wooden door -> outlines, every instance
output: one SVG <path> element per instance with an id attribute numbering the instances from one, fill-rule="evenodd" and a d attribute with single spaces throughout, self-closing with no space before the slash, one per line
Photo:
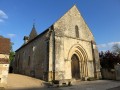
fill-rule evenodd
<path id="1" fill-rule="evenodd" d="M 77 55 L 75 54 L 74 54 L 71 59 L 72 61 L 71 62 L 71 66 L 72 78 L 75 79 L 80 79 L 80 70 L 79 59 Z"/>

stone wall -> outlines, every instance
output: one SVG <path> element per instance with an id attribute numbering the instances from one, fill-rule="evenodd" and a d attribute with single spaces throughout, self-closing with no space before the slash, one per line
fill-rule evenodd
<path id="1" fill-rule="evenodd" d="M 115 67 L 115 72 L 116 80 L 120 80 L 120 64 L 119 64 L 115 65 L 114 69 Z"/>
<path id="2" fill-rule="evenodd" d="M 0 54 L 0 84 L 4 85 L 3 86 L 7 84 L 7 80 L 9 69 L 9 55 L 7 54 Z"/>
<path id="3" fill-rule="evenodd" d="M 0 58 L 4 58 L 9 59 L 9 55 L 7 54 L 0 54 Z"/>
<path id="4" fill-rule="evenodd" d="M 74 53 L 74 49 L 73 50 L 73 53 L 69 54 L 71 50 L 71 48 L 77 45 L 83 47 L 85 52 L 86 52 L 87 56 L 87 66 L 86 68 L 89 70 L 85 73 L 88 74 L 88 77 L 94 77 L 94 71 L 93 60 L 92 53 L 91 44 L 90 42 L 82 41 L 78 39 L 75 39 L 66 37 L 62 38 L 64 37 L 57 37 L 56 35 L 55 40 L 56 41 L 55 44 L 56 42 L 55 47 L 56 45 L 55 52 L 55 66 L 56 64 L 55 68 L 56 72 L 57 76 L 56 74 L 56 79 L 64 79 L 62 78 L 66 79 L 70 79 L 72 78 L 71 75 L 71 59 L 70 60 L 69 57 L 70 55 L 71 56 L 70 58 L 72 57 L 72 54 Z M 80 63 L 81 67 L 83 66 L 84 67 L 83 65 L 85 65 L 84 63 L 82 66 L 82 62 L 81 60 Z M 80 67 L 81 72 L 82 71 L 81 69 Z M 82 72 L 80 73 L 83 74 Z M 85 77 L 84 75 L 83 77 Z"/>
<path id="5" fill-rule="evenodd" d="M 91 41 L 95 42 L 94 39 L 94 38 L 91 32 L 84 21 L 81 15 L 76 7 L 77 6 L 73 6 L 69 11 L 54 24 L 55 36 L 55 67 L 56 79 L 71 79 L 71 60 L 68 59 L 69 56 L 68 55 L 70 51 L 70 49 L 76 45 L 78 45 L 82 48 L 85 50 L 83 51 L 87 54 L 85 55 L 87 58 L 87 64 L 83 64 L 86 65 L 86 71 L 81 72 L 82 75 L 84 72 L 84 77 L 95 77 L 95 73 L 96 71 L 94 71 L 96 67 L 98 71 L 100 71 L 99 61 L 98 53 L 97 51 L 97 47 L 95 47 L 95 55 L 93 52 L 92 47 Z M 75 27 L 78 26 L 79 33 L 79 37 L 80 38 L 76 37 Z M 95 62 L 96 66 L 95 68 L 93 60 L 97 61 L 98 64 L 97 65 Z M 98 77 L 100 77 L 99 74 Z M 93 57 L 94 56 L 96 57 Z"/>
<path id="6" fill-rule="evenodd" d="M 42 79 L 45 80 L 43 79 L 47 78 L 45 74 L 47 73 L 47 57 L 48 57 L 46 53 L 46 44 L 47 40 L 46 42 L 47 31 L 46 33 L 38 36 L 37 37 L 36 39 L 23 47 L 17 51 L 16 52 L 14 64 L 14 72 L 17 73 L 18 73 L 31 76 Z"/>
<path id="7" fill-rule="evenodd" d="M 120 64 L 118 64 L 114 66 L 114 69 L 108 69 L 102 68 L 101 71 L 102 77 L 103 79 L 107 79 L 108 81 L 108 79 L 113 80 L 120 80 Z"/>
<path id="8" fill-rule="evenodd" d="M 7 84 L 7 80 L 9 67 L 9 60 L 10 46 L 10 39 L 2 37 L 0 37 L 0 85 L 5 86 Z"/>
<path id="9" fill-rule="evenodd" d="M 115 69 L 114 71 L 106 69 L 101 69 L 102 78 L 108 80 L 116 80 L 116 78 Z"/>
<path id="10" fill-rule="evenodd" d="M 0 64 L 0 83 L 4 85 L 8 84 L 7 83 L 7 79 L 8 75 L 9 64 Z"/>
<path id="11" fill-rule="evenodd" d="M 95 73 L 94 71 L 95 75 L 96 80 L 97 79 L 101 79 L 102 78 L 100 68 L 101 68 L 100 63 L 99 55 L 98 52 L 99 54 L 98 49 L 96 45 L 96 44 L 93 43 L 93 48 L 94 58 L 94 62 L 95 66 L 94 64 L 95 68 Z"/>
<path id="12" fill-rule="evenodd" d="M 90 40 L 94 41 L 94 38 L 92 34 L 87 25 L 83 19 L 80 13 L 76 7 L 77 6 L 74 6 L 63 16 L 54 24 L 54 28 L 57 36 L 65 36 L 69 37 L 76 38 L 75 27 L 76 26 L 78 26 L 79 32 L 79 38 L 82 39 L 83 39 L 87 41 L 92 41 Z"/>

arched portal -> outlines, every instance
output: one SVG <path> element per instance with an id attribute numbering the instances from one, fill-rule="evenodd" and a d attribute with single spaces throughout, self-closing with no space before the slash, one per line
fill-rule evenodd
<path id="1" fill-rule="evenodd" d="M 66 69 L 66 75 L 71 75 L 68 77 L 71 77 L 71 79 L 83 79 L 88 76 L 88 72 L 87 63 L 88 57 L 85 49 L 79 44 L 76 44 L 72 46 L 69 51 L 68 56 L 68 60 L 72 61 L 69 63 L 70 62 L 66 62 L 66 67 L 67 71 Z M 67 68 L 69 64 L 71 68 L 69 70 L 72 72 L 67 72 L 68 69 Z"/>
<path id="2" fill-rule="evenodd" d="M 71 59 L 72 61 L 71 62 L 71 66 L 72 78 L 76 79 L 80 79 L 80 68 L 79 59 L 77 55 L 75 54 L 74 53 Z"/>

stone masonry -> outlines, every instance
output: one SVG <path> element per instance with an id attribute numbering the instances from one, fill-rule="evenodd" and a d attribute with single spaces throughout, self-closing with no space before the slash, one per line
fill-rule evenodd
<path id="1" fill-rule="evenodd" d="M 3 86 L 7 84 L 8 71 L 9 67 L 9 60 L 10 46 L 10 40 L 8 38 L 0 37 L 0 85 L 2 85 Z"/>
<path id="2" fill-rule="evenodd" d="M 25 42 L 16 52 L 14 64 L 14 72 L 42 79 L 46 81 L 50 81 L 59 80 L 57 81 L 66 80 L 86 80 L 92 78 L 97 79 L 101 78 L 100 67 L 99 56 L 98 51 L 93 35 L 89 29 L 87 25 L 83 19 L 79 11 L 75 5 L 66 13 L 61 18 L 42 33 L 38 35 L 36 34 L 36 30 L 34 24 L 32 30 L 29 36 L 25 36 L 24 39 Z"/>

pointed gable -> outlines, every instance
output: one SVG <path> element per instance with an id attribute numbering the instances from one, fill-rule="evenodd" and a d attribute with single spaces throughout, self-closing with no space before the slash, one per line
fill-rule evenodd
<path id="1" fill-rule="evenodd" d="M 55 34 L 61 36 L 65 35 L 64 36 L 76 38 L 76 35 L 75 28 L 77 25 L 79 32 L 79 38 L 84 40 L 91 41 L 91 40 L 94 41 L 94 39 L 93 35 L 90 30 L 83 18 L 81 14 L 76 5 L 75 5 L 70 9 L 56 22 L 55 21 L 54 28 L 56 30 L 53 30 L 57 33 Z"/>
<path id="2" fill-rule="evenodd" d="M 33 27 L 29 36 L 29 41 L 33 39 L 37 36 L 37 31 L 36 33 L 35 25 L 33 25 Z"/>

